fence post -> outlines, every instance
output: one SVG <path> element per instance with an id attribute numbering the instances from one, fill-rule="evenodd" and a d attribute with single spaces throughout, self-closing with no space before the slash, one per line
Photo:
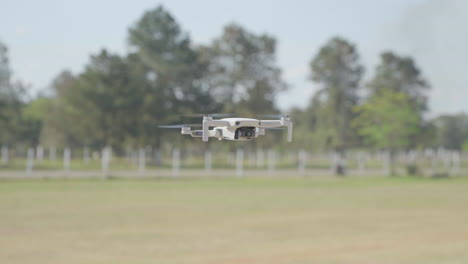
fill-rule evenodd
<path id="1" fill-rule="evenodd" d="M 43 147 L 39 145 L 38 147 L 37 145 L 36 155 L 36 159 L 37 161 L 41 161 L 43 160 L 44 152 Z"/>
<path id="2" fill-rule="evenodd" d="M 300 175 L 303 176 L 305 175 L 306 159 L 307 159 L 306 156 L 307 155 L 305 151 L 304 150 L 300 150 L 298 153 L 298 170 Z"/>
<path id="3" fill-rule="evenodd" d="M 256 153 L 255 153 L 251 150 L 247 152 L 247 155 L 246 153 L 249 162 L 248 164 L 249 168 L 254 168 L 256 165 Z"/>
<path id="4" fill-rule="evenodd" d="M 3 165 L 7 165 L 9 161 L 9 157 L 8 148 L 7 146 L 2 146 L 1 152 L 2 154 L 2 163 Z"/>
<path id="5" fill-rule="evenodd" d="M 211 175 L 212 165 L 212 159 L 211 150 L 210 152 L 209 150 L 205 152 L 204 159 L 205 171 L 207 175 Z"/>
<path id="6" fill-rule="evenodd" d="M 33 170 L 34 162 L 34 150 L 33 148 L 29 148 L 27 152 L 27 159 L 26 172 L 27 174 L 31 174 Z"/>
<path id="7" fill-rule="evenodd" d="M 64 170 L 67 172 L 71 171 L 70 170 L 71 151 L 69 148 L 65 148 L 64 150 L 64 154 L 63 154 L 64 156 L 63 158 Z"/>
<path id="8" fill-rule="evenodd" d="M 453 151 L 451 156 L 452 166 L 451 170 L 451 174 L 454 175 L 458 174 L 460 165 L 460 152 L 456 151 Z"/>
<path id="9" fill-rule="evenodd" d="M 144 148 L 140 148 L 139 150 L 138 161 L 138 168 L 139 174 L 143 174 L 145 172 L 146 158 L 146 152 Z"/>
<path id="10" fill-rule="evenodd" d="M 105 178 L 107 178 L 109 175 L 108 171 L 109 171 L 110 153 L 110 147 L 107 146 L 103 148 L 101 156 L 101 163 L 102 173 Z"/>
<path id="11" fill-rule="evenodd" d="M 159 166 L 162 165 L 162 154 L 160 149 L 155 149 L 153 152 L 154 161 L 155 165 Z"/>
<path id="12" fill-rule="evenodd" d="M 432 151 L 431 164 L 431 174 L 434 174 L 438 172 L 438 165 L 439 167 L 438 162 L 439 164 L 438 160 L 438 156 L 436 151 Z"/>
<path id="13" fill-rule="evenodd" d="M 243 169 L 244 157 L 244 153 L 243 149 L 237 149 L 236 156 L 236 176 L 241 177 L 243 176 Z"/>
<path id="14" fill-rule="evenodd" d="M 443 153 L 442 158 L 444 162 L 445 171 L 448 173 L 450 169 L 451 161 L 450 152 L 448 150 L 444 150 Z"/>
<path id="15" fill-rule="evenodd" d="M 257 168 L 265 167 L 264 166 L 264 153 L 263 149 L 257 149 L 256 154 L 256 164 Z"/>
<path id="16" fill-rule="evenodd" d="M 270 149 L 268 152 L 268 172 L 269 176 L 272 176 L 274 174 L 275 166 L 276 159 L 274 151 Z"/>
<path id="17" fill-rule="evenodd" d="M 177 176 L 179 176 L 180 170 L 180 153 L 179 149 L 175 148 L 173 151 L 172 156 L 172 173 L 174 177 Z"/>

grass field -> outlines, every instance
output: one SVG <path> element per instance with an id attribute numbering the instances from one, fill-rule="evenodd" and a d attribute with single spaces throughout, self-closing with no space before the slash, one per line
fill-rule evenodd
<path id="1" fill-rule="evenodd" d="M 346 178 L 320 177 L 308 178 L 210 178 L 139 180 L 31 180 L 0 181 L 0 263 L 68 264 L 83 263 L 160 263 L 164 264 L 219 263 L 391 263 L 468 263 L 468 178 L 428 179 L 365 177 Z"/>

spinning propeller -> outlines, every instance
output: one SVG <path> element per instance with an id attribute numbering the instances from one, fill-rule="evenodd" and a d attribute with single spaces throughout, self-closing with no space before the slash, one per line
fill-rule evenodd
<path id="1" fill-rule="evenodd" d="M 183 116 L 190 117 L 203 117 L 207 116 L 208 117 L 213 117 L 217 118 L 222 117 L 231 117 L 235 116 L 234 114 L 222 113 L 213 113 L 209 114 L 188 114 Z"/>
<path id="2" fill-rule="evenodd" d="M 287 114 L 280 114 L 276 115 L 258 115 L 259 117 L 270 118 L 276 118 L 274 119 L 283 118 L 287 118 L 290 116 Z"/>
<path id="3" fill-rule="evenodd" d="M 175 125 L 161 125 L 157 127 L 162 128 L 164 128 L 175 129 L 187 127 L 200 127 L 203 125 L 201 124 L 179 124 Z"/>

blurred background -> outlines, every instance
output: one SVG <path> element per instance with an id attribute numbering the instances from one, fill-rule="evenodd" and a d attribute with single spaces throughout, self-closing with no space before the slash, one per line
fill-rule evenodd
<path id="1" fill-rule="evenodd" d="M 402 263 L 468 263 L 468 103 L 467 46 L 468 0 L 247 1 L 183 0 L 159 1 L 98 1 L 8 0 L 0 1 L 0 263 L 61 263 L 164 263 L 171 264 L 244 263 Z M 195 113 L 231 113 L 241 117 L 256 118 L 260 115 L 289 114 L 294 122 L 293 141 L 287 144 L 285 131 L 273 130 L 250 142 L 208 141 L 181 135 L 180 130 L 158 129 L 159 125 L 200 123 L 202 119 L 185 117 Z"/>
<path id="2" fill-rule="evenodd" d="M 276 159 L 282 167 L 311 166 L 334 167 L 336 173 L 347 173 L 339 167 L 375 165 L 377 159 L 389 174 L 399 157 L 407 163 L 424 158 L 436 168 L 438 163 L 454 163 L 458 169 L 464 151 L 468 150 L 467 77 L 464 73 L 467 39 L 464 34 L 467 5 L 465 1 L 361 1 L 350 3 L 339 1 L 296 1 L 286 4 L 277 1 L 231 2 L 204 1 L 200 2 L 174 1 L 159 3 L 144 1 L 117 3 L 110 1 L 91 2 L 53 1 L 28 2 L 8 1 L 3 4 L 0 28 L 0 144 L 2 148 L 2 170 L 26 168 L 28 154 L 37 161 L 28 167 L 55 169 L 62 168 L 62 159 L 77 160 L 64 167 L 90 168 L 89 162 L 100 160 L 104 148 L 111 148 L 111 156 L 125 158 L 112 166 L 130 170 L 144 151 L 144 166 L 164 166 L 165 156 L 173 157 L 173 150 L 181 151 L 182 166 L 202 168 L 207 161 L 206 151 L 217 151 L 215 167 L 234 166 L 232 154 L 241 148 L 241 158 L 250 159 L 250 167 L 262 167 L 268 151 L 276 151 Z M 156 128 L 160 124 L 196 123 L 201 120 L 182 118 L 185 113 L 233 113 L 247 118 L 263 114 L 290 113 L 295 123 L 293 144 L 285 143 L 283 132 L 274 131 L 263 138 L 247 143 L 213 142 L 203 144 L 198 140 L 181 136 L 177 130 L 167 131 Z M 299 151 L 313 154 L 326 162 L 317 162 Z M 414 165 L 410 167 L 410 173 L 419 173 Z M 302 166 L 300 156 L 307 161 Z"/>

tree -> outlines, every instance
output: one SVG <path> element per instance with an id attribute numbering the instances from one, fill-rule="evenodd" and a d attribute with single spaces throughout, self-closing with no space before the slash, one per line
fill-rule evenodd
<path id="1" fill-rule="evenodd" d="M 50 101 L 43 119 L 43 124 L 41 132 L 41 143 L 46 146 L 74 146 L 89 145 L 96 141 L 93 136 L 84 132 L 84 126 L 78 125 L 85 121 L 81 120 L 88 117 L 82 113 L 79 102 L 75 102 L 74 94 L 78 92 L 73 90 L 77 88 L 77 76 L 74 76 L 70 71 L 63 71 L 53 80 L 50 86 Z"/>
<path id="2" fill-rule="evenodd" d="M 75 78 L 68 73 L 61 74 L 54 82 L 56 99 L 53 111 L 59 110 L 56 114 L 57 121 L 49 123 L 52 127 L 61 130 L 66 145 L 92 145 L 99 147 L 110 145 L 117 147 L 121 147 L 123 143 L 135 136 L 136 123 L 139 118 L 137 114 L 144 98 L 141 92 L 132 85 L 131 69 L 125 58 L 110 53 L 104 49 L 98 54 L 92 56 L 84 71 Z"/>
<path id="3" fill-rule="evenodd" d="M 142 104 L 145 99 L 142 91 L 144 87 L 132 85 L 132 81 L 135 76 L 131 75 L 132 70 L 126 59 L 117 55 L 108 53 L 106 50 L 102 50 L 98 55 L 92 57 L 90 62 L 85 71 L 79 77 L 74 90 L 79 94 L 72 94 L 74 98 L 82 107 L 87 105 L 85 115 L 91 115 L 83 125 L 87 129 L 89 133 L 97 135 L 99 140 L 106 145 L 121 146 L 127 140 L 131 140 L 136 134 L 135 130 L 139 119 L 138 113 Z"/>
<path id="4" fill-rule="evenodd" d="M 0 42 L 0 128 L 1 126 L 0 133 L 0 140 L 5 144 L 8 139 L 8 131 L 11 127 L 10 113 L 11 107 L 11 96 L 9 92 L 10 86 L 10 77 L 11 73 L 10 72 L 7 50 L 6 46 Z"/>
<path id="5" fill-rule="evenodd" d="M 320 50 L 310 63 L 311 79 L 321 87 L 315 94 L 309 108 L 314 120 L 316 127 L 316 133 L 322 138 L 321 141 L 325 142 L 327 148 L 332 148 L 338 156 L 334 165 L 335 169 L 335 173 L 344 174 L 343 156 L 346 148 L 350 145 L 353 136 L 350 127 L 350 123 L 353 116 L 353 107 L 358 103 L 358 91 L 363 69 L 359 62 L 359 56 L 354 45 L 341 38 L 335 37 L 326 43 Z"/>
<path id="6" fill-rule="evenodd" d="M 413 102 L 404 92 L 397 92 L 389 90 L 385 90 L 376 95 L 370 97 L 367 102 L 362 105 L 356 107 L 355 111 L 358 115 L 353 121 L 353 125 L 361 136 L 369 143 L 378 148 L 387 149 L 390 153 L 390 174 L 394 174 L 393 168 L 395 151 L 409 146 L 412 137 L 420 132 L 421 117 L 418 111 L 412 103 Z"/>
<path id="7" fill-rule="evenodd" d="M 281 71 L 276 64 L 276 41 L 273 37 L 266 35 L 257 35 L 250 32 L 238 25 L 234 24 L 225 26 L 222 36 L 214 40 L 211 46 L 206 46 L 201 48 L 202 53 L 209 66 L 207 77 L 203 80 L 210 88 L 215 100 L 223 105 L 226 112 L 233 112 L 245 115 L 253 115 L 261 113 L 272 113 L 277 111 L 275 104 L 275 98 L 277 93 L 286 89 L 286 85 L 281 78 Z"/>
<path id="8" fill-rule="evenodd" d="M 11 74 L 11 70 L 9 64 L 8 54 L 8 50 L 6 46 L 2 43 L 0 41 L 0 88 L 3 93 L 5 93 L 6 88 L 10 85 Z"/>
<path id="9" fill-rule="evenodd" d="M 23 103 L 22 99 L 23 99 L 25 91 L 25 86 L 19 82 L 12 83 L 12 72 L 10 68 L 7 48 L 4 44 L 0 42 L 0 144 L 11 144 L 20 139 L 20 135 L 17 133 L 21 122 L 21 111 Z"/>
<path id="10" fill-rule="evenodd" d="M 155 9 L 146 12 L 129 30 L 128 42 L 133 51 L 129 56 L 133 75 L 139 76 L 145 81 L 135 84 L 145 88 L 142 95 L 145 99 L 140 108 L 141 114 L 145 116 L 138 125 L 140 134 L 150 142 L 159 147 L 161 135 L 159 130 L 155 130 L 156 125 L 175 121 L 178 114 L 190 112 L 208 112 L 215 111 L 218 106 L 212 102 L 208 89 L 201 81 L 207 66 L 202 60 L 198 52 L 192 48 L 189 36 L 183 32 L 175 19 L 160 5 Z"/>
<path id="11" fill-rule="evenodd" d="M 376 68 L 374 77 L 367 85 L 370 91 L 370 95 L 378 94 L 388 90 L 405 93 L 411 101 L 412 104 L 421 112 L 427 110 L 427 92 L 430 87 L 426 80 L 422 76 L 421 72 L 414 62 L 412 58 L 398 56 L 391 52 L 385 52 L 381 54 L 381 62 Z"/>
<path id="12" fill-rule="evenodd" d="M 26 103 L 22 108 L 21 120 L 19 128 L 17 131 L 18 135 L 21 141 L 27 143 L 32 146 L 39 146 L 41 133 L 48 110 L 51 103 L 51 99 L 46 97 L 38 97 Z"/>
<path id="13" fill-rule="evenodd" d="M 461 113 L 454 115 L 443 115 L 436 118 L 434 122 L 437 128 L 437 146 L 453 150 L 463 150 L 463 145 L 468 139 L 468 115 Z"/>

